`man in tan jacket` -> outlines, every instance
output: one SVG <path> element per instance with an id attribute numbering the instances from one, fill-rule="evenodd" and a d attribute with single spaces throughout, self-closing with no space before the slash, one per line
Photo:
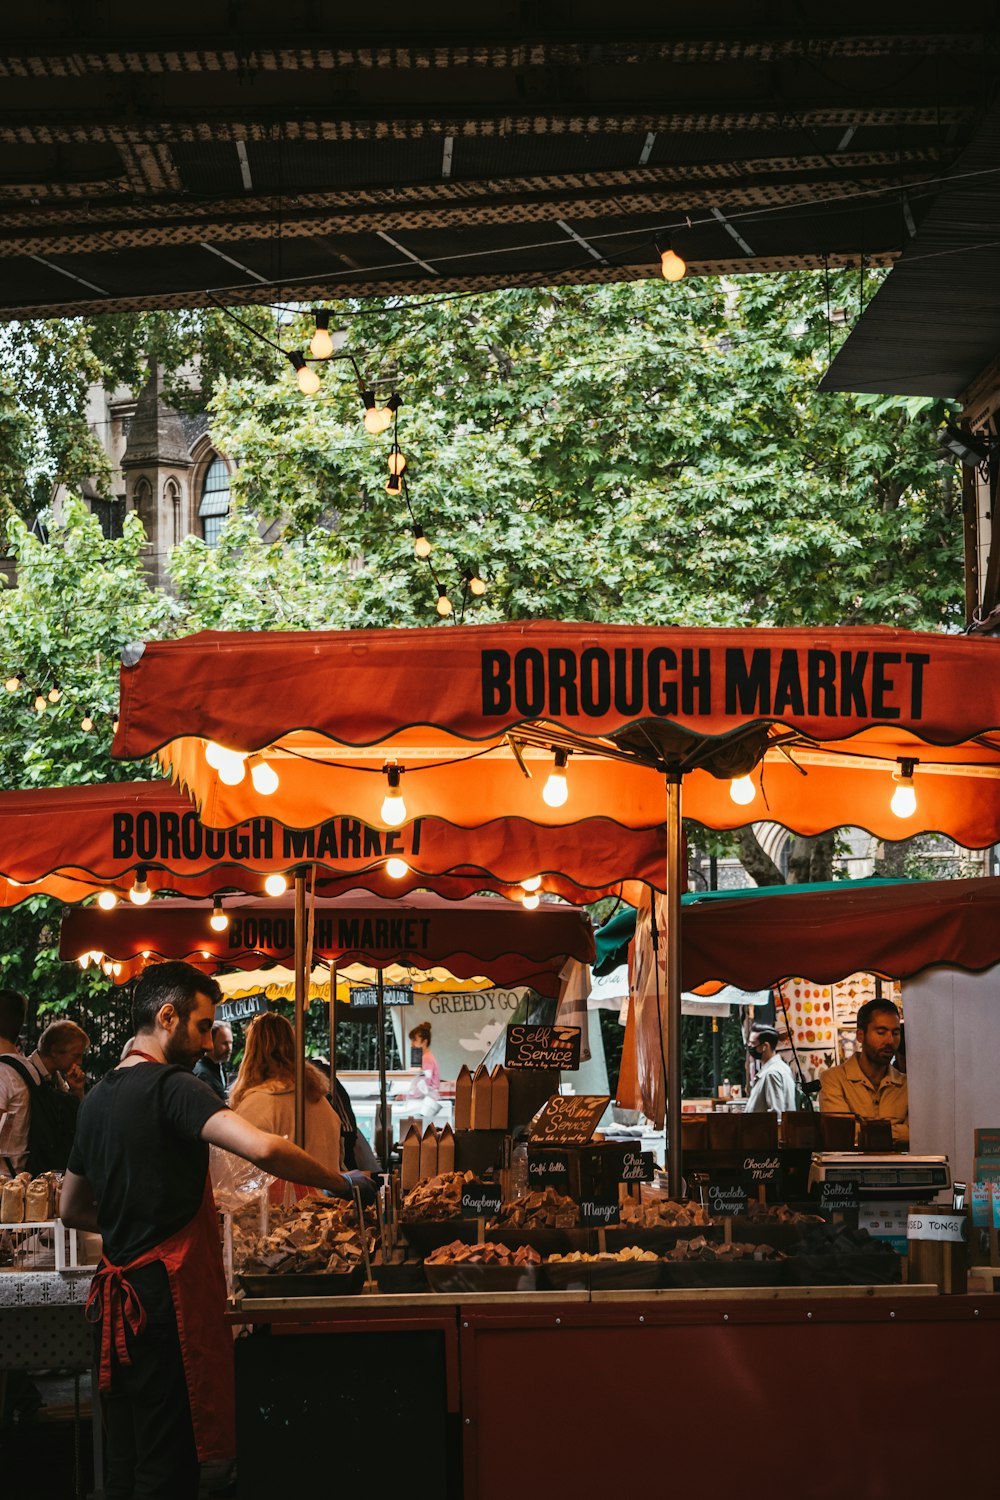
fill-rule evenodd
<path id="1" fill-rule="evenodd" d="M 906 1148 L 909 1142 L 907 1078 L 892 1065 L 902 1039 L 898 1008 L 890 1001 L 876 998 L 862 1006 L 857 1015 L 857 1053 L 844 1064 L 827 1070 L 821 1077 L 819 1107 L 822 1112 L 853 1114 L 857 1121 L 888 1120 L 891 1124 L 894 1144 Z"/>

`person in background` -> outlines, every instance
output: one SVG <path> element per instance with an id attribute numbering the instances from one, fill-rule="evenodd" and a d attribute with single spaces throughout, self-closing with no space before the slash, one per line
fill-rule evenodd
<path id="1" fill-rule="evenodd" d="M 244 1057 L 230 1097 L 231 1107 L 243 1118 L 261 1129 L 291 1138 L 294 1134 L 295 1034 L 289 1022 L 277 1012 L 264 1012 L 255 1017 L 246 1031 Z M 328 1097 L 328 1081 L 319 1069 L 307 1062 L 305 1069 L 305 1146 L 310 1155 L 327 1165 L 332 1172 L 343 1170 L 340 1119 Z M 371 1190 L 370 1180 L 359 1172 L 358 1177 L 365 1197 Z M 284 1186 L 275 1183 L 271 1198 L 280 1202 Z M 297 1189 L 309 1187 L 296 1182 Z"/>
<path id="2" fill-rule="evenodd" d="M 11 989 L 0 989 L 0 1058 L 7 1056 L 17 1058 L 22 1057 L 19 1041 L 24 1025 L 27 1009 L 27 1001 L 23 995 Z M 11 1126 L 12 1122 L 11 1099 L 17 1092 L 15 1085 L 20 1075 L 12 1068 L 0 1065 L 0 1177 L 14 1177 L 21 1168 L 15 1165 L 11 1150 Z"/>
<path id="3" fill-rule="evenodd" d="M 221 998 L 217 982 L 183 961 L 148 966 L 136 984 L 133 998 L 134 1044 L 129 1056 L 95 1086 L 84 1101 L 60 1201 L 61 1217 L 70 1227 L 102 1233 L 104 1253 L 91 1287 L 86 1313 L 97 1332 L 97 1361 L 107 1433 L 106 1500 L 160 1496 L 175 1500 L 196 1500 L 200 1461 L 232 1458 L 235 1448 L 232 1338 L 225 1322 L 226 1291 L 218 1222 L 209 1179 L 209 1143 L 230 1151 L 269 1172 L 347 1196 L 351 1186 L 344 1177 L 278 1135 L 264 1133 L 229 1109 L 208 1086 L 191 1076 L 195 1061 L 210 1048 L 215 1006 Z"/>
<path id="4" fill-rule="evenodd" d="M 752 1026 L 747 1051 L 761 1065 L 745 1106 L 746 1112 L 775 1112 L 779 1115 L 796 1109 L 796 1095 L 794 1079 L 791 1070 L 777 1051 L 779 1034 L 775 1028 L 761 1024 Z"/>
<path id="5" fill-rule="evenodd" d="M 421 1072 L 421 1077 L 412 1081 L 407 1097 L 415 1098 L 428 1096 L 436 1100 L 440 1095 L 440 1069 L 430 1049 L 431 1039 L 431 1023 L 421 1022 L 409 1032 L 409 1040 L 421 1053 L 418 1065 Z"/>
<path id="6" fill-rule="evenodd" d="M 857 1017 L 857 1052 L 843 1064 L 826 1070 L 821 1076 L 819 1104 L 821 1112 L 853 1114 L 856 1121 L 889 1120 L 894 1144 L 905 1149 L 909 1143 L 908 1108 L 908 1086 L 906 1076 L 893 1066 L 893 1060 L 902 1040 L 899 1010 L 891 1001 L 875 998 L 860 1007 Z"/>
<path id="7" fill-rule="evenodd" d="M 194 1075 L 209 1085 L 223 1100 L 227 1099 L 229 1086 L 226 1066 L 231 1058 L 233 1047 L 233 1035 L 231 1027 L 226 1022 L 217 1022 L 212 1029 L 212 1051 L 199 1059 L 194 1068 Z"/>
<path id="8" fill-rule="evenodd" d="M 35 1174 L 45 1171 L 63 1171 L 67 1164 L 85 1084 L 82 1059 L 90 1041 L 85 1031 L 70 1019 L 51 1022 L 40 1035 L 37 1049 L 27 1059 L 13 1051 L 0 1054 L 0 1074 L 4 1075 L 1 1108 L 6 1117 L 0 1131 L 0 1156 L 10 1176 L 26 1169 Z"/>

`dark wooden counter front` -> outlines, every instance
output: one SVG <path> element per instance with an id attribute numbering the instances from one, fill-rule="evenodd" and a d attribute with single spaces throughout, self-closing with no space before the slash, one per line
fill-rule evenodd
<path id="1" fill-rule="evenodd" d="M 817 1500 L 939 1499 L 990 1473 L 1000 1324 L 1000 1297 L 937 1297 L 930 1288 L 763 1289 L 755 1293 L 514 1294 L 503 1297 L 352 1297 L 304 1307 L 277 1298 L 233 1312 L 248 1334 L 236 1341 L 241 1500 L 336 1482 L 347 1493 L 389 1493 L 397 1487 L 411 1500 L 521 1500 L 570 1494 L 589 1500 L 629 1493 L 692 1495 L 722 1485 L 748 1500 L 802 1492 Z"/>

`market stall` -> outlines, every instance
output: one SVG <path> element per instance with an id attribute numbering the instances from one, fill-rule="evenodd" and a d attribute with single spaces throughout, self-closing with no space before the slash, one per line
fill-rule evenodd
<path id="1" fill-rule="evenodd" d="M 923 830 L 943 831 L 976 848 L 1000 834 L 1000 701 L 994 643 L 881 630 L 687 631 L 531 622 L 497 627 L 252 637 L 213 635 L 130 650 L 122 676 L 122 715 L 114 752 L 125 757 L 154 753 L 191 791 L 207 824 L 227 825 L 257 808 L 247 758 L 259 756 L 279 778 L 273 806 L 285 820 L 308 822 L 320 804 L 377 821 L 383 792 L 404 819 L 433 815 L 470 825 L 483 816 L 523 818 L 550 826 L 602 814 L 629 828 L 667 820 L 664 983 L 649 1055 L 666 1063 L 671 1186 L 681 1183 L 679 1021 L 682 986 L 681 814 L 722 829 L 767 818 L 805 835 L 852 823 L 886 838 Z M 920 1350 L 981 1372 L 995 1317 L 974 1299 L 928 1297 L 887 1284 L 817 1316 L 817 1292 L 800 1283 L 730 1291 L 713 1307 L 700 1270 L 698 1290 L 598 1291 L 594 1279 L 605 1268 L 581 1259 L 587 1291 L 546 1292 L 551 1254 L 510 1266 L 502 1202 L 466 1256 L 451 1248 L 450 1261 L 536 1279 L 531 1303 L 492 1306 L 486 1291 L 458 1298 L 462 1359 L 459 1397 L 468 1493 L 505 1494 L 514 1480 L 497 1449 L 514 1443 L 491 1419 L 512 1367 L 488 1351 L 511 1351 L 519 1370 L 539 1369 L 550 1391 L 564 1380 L 578 1431 L 600 1423 L 626 1427 L 632 1405 L 595 1391 L 585 1372 L 647 1357 L 659 1383 L 665 1368 L 694 1369 L 727 1410 L 763 1411 L 763 1395 L 747 1400 L 762 1353 L 824 1371 L 820 1384 L 827 1411 L 854 1377 L 869 1323 L 881 1324 L 879 1349 L 894 1368 Z M 618 1181 L 618 1211 L 629 1227 L 676 1235 L 674 1247 L 654 1258 L 668 1266 L 686 1233 L 701 1241 L 694 1260 L 745 1259 L 730 1224 L 640 1224 L 649 1208 L 662 1219 L 665 1206 L 652 1192 Z M 929 1433 L 905 1477 L 921 1496 L 949 1481 L 950 1447 L 935 1436 L 927 1384 L 905 1381 L 909 1418 Z M 282 1308 L 244 1305 L 240 1315 L 274 1330 L 286 1318 L 307 1338 L 324 1318 L 350 1318 L 350 1308 Z M 878 1440 L 852 1436 L 852 1491 L 873 1498 L 885 1493 Z M 588 1470 L 568 1464 L 549 1438 L 528 1448 L 540 1486 L 559 1489 L 568 1474 L 587 1492 Z M 744 1449 L 752 1428 L 739 1425 L 738 1446 L 721 1444 L 748 1494 L 773 1490 L 773 1473 L 747 1471 Z M 668 1435 L 677 1482 L 705 1482 L 705 1461 Z M 975 1417 L 983 1403 L 963 1372 L 964 1436 L 986 1463 Z M 770 1243 L 777 1255 L 752 1256 L 779 1284 L 794 1256 Z M 607 1258 L 595 1236 L 612 1231 L 590 1224 L 581 1257 Z M 223 779 L 212 764 L 220 744 L 232 758 Z M 841 1487 L 840 1468 L 824 1475 L 820 1494 Z M 745 1320 L 759 1353 L 732 1335 Z M 599 1308 L 603 1295 L 625 1299 L 611 1311 Z M 761 1245 L 775 1238 L 754 1224 Z"/>

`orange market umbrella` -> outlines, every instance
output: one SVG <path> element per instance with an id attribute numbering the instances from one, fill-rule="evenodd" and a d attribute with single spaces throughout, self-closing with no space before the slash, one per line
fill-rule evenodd
<path id="1" fill-rule="evenodd" d="M 662 888 L 664 851 L 663 829 L 624 830 L 609 819 L 594 819 L 581 826 L 546 828 L 520 820 L 496 820 L 467 831 L 434 818 L 415 820 L 396 830 L 376 829 L 347 817 L 331 818 L 303 830 L 292 829 L 259 815 L 224 830 L 205 827 L 190 801 L 165 781 L 116 783 L 0 793 L 0 906 L 12 906 L 34 894 L 46 893 L 66 902 L 79 902 L 104 889 L 122 896 L 134 888 L 138 876 L 150 892 L 171 891 L 197 898 L 228 890 L 263 893 L 265 878 L 308 864 L 315 869 L 320 894 L 360 888 L 388 898 L 431 884 L 440 896 L 459 900 L 485 888 L 523 898 L 522 879 L 580 905 L 621 891 L 625 875 Z"/>
<path id="2" fill-rule="evenodd" d="M 1000 640 L 950 637 L 883 629 L 693 630 L 542 622 L 432 630 L 203 635 L 126 650 L 115 755 L 127 758 L 156 753 L 196 800 L 206 824 L 227 824 L 261 809 L 255 783 L 265 765 L 277 778 L 272 810 L 286 823 L 314 822 L 317 808 L 342 810 L 384 826 L 385 797 L 403 793 L 391 816 L 439 816 L 462 826 L 507 815 L 553 825 L 604 815 L 629 828 L 668 823 L 667 1052 L 669 1079 L 680 1082 L 680 914 L 681 786 L 686 815 L 721 829 L 769 818 L 803 834 L 854 823 L 886 838 L 935 829 L 973 845 L 1000 839 Z M 670 1181 L 680 1182 L 680 1089 L 671 1085 L 668 1101 Z M 890 800 L 912 804 L 905 819 L 891 809 Z"/>
<path id="3" fill-rule="evenodd" d="M 559 994 L 559 974 L 569 957 L 590 964 L 595 954 L 591 922 L 584 911 L 559 903 L 546 903 L 534 911 L 488 896 L 453 903 L 426 892 L 385 902 L 360 891 L 331 900 L 317 899 L 308 917 L 298 889 L 295 896 L 268 901 L 237 897 L 229 906 L 227 927 L 216 931 L 204 904 L 165 899 L 143 906 L 123 905 L 110 911 L 94 906 L 73 907 L 64 917 L 60 937 L 60 957 L 79 960 L 86 953 L 101 953 L 121 965 L 123 979 L 139 971 L 150 958 L 184 959 L 208 970 L 224 965 L 256 969 L 262 960 L 296 959 L 296 1015 L 299 1020 L 307 989 L 302 939 L 306 920 L 312 926 L 312 953 L 334 964 L 365 963 L 379 971 L 402 962 L 424 970 L 441 965 L 461 979 L 487 974 L 500 987 L 527 985 L 551 997 Z M 386 1123 L 381 977 L 378 984 L 380 1080 L 384 1128 Z M 297 1049 L 296 1105 L 304 1098 L 301 1049 Z M 297 1117 L 296 1136 L 303 1138 L 302 1120 Z M 383 1137 L 382 1160 L 387 1161 L 387 1143 Z"/>

